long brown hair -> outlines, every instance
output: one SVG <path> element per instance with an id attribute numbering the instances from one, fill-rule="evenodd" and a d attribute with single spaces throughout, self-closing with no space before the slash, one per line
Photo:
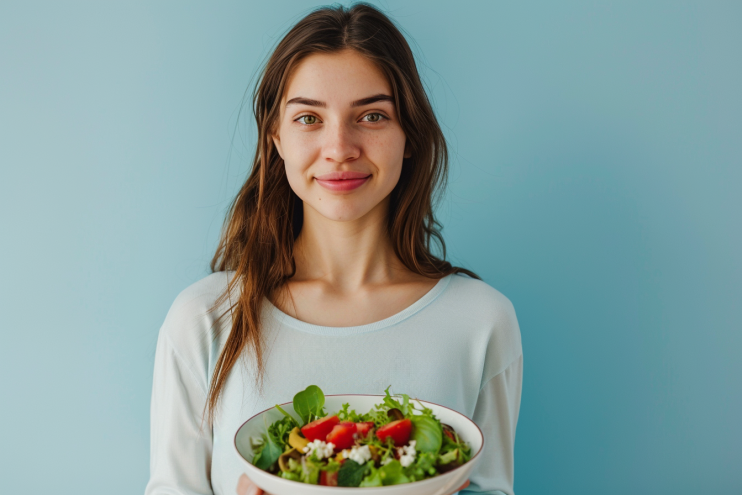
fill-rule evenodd
<path id="1" fill-rule="evenodd" d="M 385 14 L 365 3 L 357 3 L 349 7 L 337 6 L 319 8 L 301 19 L 280 41 L 263 69 L 252 96 L 253 111 L 257 123 L 258 139 L 251 173 L 232 203 L 223 227 L 220 241 L 211 265 L 211 271 L 235 271 L 226 291 L 215 303 L 214 310 L 237 288 L 239 296 L 223 315 L 232 314 L 232 324 L 230 333 L 216 363 L 207 400 L 209 425 L 213 423 L 220 396 L 230 372 L 246 347 L 251 351 L 258 385 L 262 384 L 264 364 L 260 326 L 260 311 L 264 298 L 278 292 L 297 271 L 293 254 L 294 241 L 302 228 L 303 204 L 288 183 L 283 162 L 270 139 L 278 124 L 281 99 L 292 71 L 303 58 L 315 52 L 330 53 L 351 49 L 367 57 L 385 73 L 392 88 L 398 119 L 411 147 L 412 157 L 404 159 L 400 180 L 391 193 L 388 220 L 388 230 L 396 255 L 409 270 L 433 279 L 460 272 L 479 279 L 475 273 L 445 261 L 446 249 L 434 211 L 447 181 L 448 153 L 444 137 L 420 79 L 411 49 L 401 32 Z M 437 240 L 442 251 L 442 260 L 431 253 L 431 244 Z"/>

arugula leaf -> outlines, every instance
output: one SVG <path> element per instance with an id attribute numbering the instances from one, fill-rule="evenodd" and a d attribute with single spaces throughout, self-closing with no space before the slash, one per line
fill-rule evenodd
<path id="1" fill-rule="evenodd" d="M 273 441 L 276 444 L 283 450 L 284 450 L 288 441 L 289 434 L 296 424 L 295 419 L 285 417 L 274 422 L 268 429 L 268 435 Z"/>
<path id="2" fill-rule="evenodd" d="M 298 427 L 299 426 L 295 419 L 279 405 L 277 404 L 275 407 L 285 416 L 291 420 L 294 424 L 294 425 Z"/>
<path id="3" fill-rule="evenodd" d="M 338 471 L 338 486 L 347 487 L 359 487 L 367 469 L 367 464 L 362 465 L 350 459 L 344 462 Z"/>
<path id="4" fill-rule="evenodd" d="M 453 451 L 457 451 L 456 457 L 455 459 L 461 464 L 468 462 L 471 458 L 471 447 L 459 437 L 458 433 L 454 432 L 455 440 L 453 440 L 446 435 L 443 436 L 443 444 L 440 453 L 440 458 L 442 458 Z M 439 460 L 439 464 L 444 464 L 446 463 Z M 445 458 L 450 459 L 450 456 Z"/>
<path id="5" fill-rule="evenodd" d="M 377 429 L 391 422 L 392 420 L 387 414 L 386 409 L 382 408 L 380 409 L 373 409 L 368 413 L 362 416 L 362 421 L 372 421 Z"/>
<path id="6" fill-rule="evenodd" d="M 383 400 L 383 404 L 389 409 L 399 409 L 405 417 L 409 417 L 409 414 L 411 414 L 410 401 L 410 397 L 406 394 L 401 394 L 402 401 L 401 403 L 393 398 L 393 397 L 389 392 L 390 385 L 385 391 L 385 396 Z"/>
<path id="7" fill-rule="evenodd" d="M 293 399 L 294 410 L 300 417 L 304 423 L 304 425 L 323 415 L 323 409 L 325 401 L 325 397 L 321 389 L 315 385 L 310 385 L 303 391 L 296 394 Z"/>
<path id="8" fill-rule="evenodd" d="M 341 410 L 337 414 L 337 415 L 341 421 L 361 422 L 364 421 L 364 417 L 358 414 L 352 409 L 349 410 L 349 403 L 344 403 Z"/>

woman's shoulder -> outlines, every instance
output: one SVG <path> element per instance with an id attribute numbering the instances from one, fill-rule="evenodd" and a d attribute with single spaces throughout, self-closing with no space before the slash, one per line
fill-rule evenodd
<path id="1" fill-rule="evenodd" d="M 198 309 L 206 306 L 211 307 L 216 301 L 225 291 L 229 282 L 234 275 L 234 271 L 222 271 L 212 273 L 191 284 L 182 290 L 177 296 L 171 307 L 179 309 L 183 308 Z"/>
<path id="2" fill-rule="evenodd" d="M 454 298 L 458 307 L 465 311 L 467 317 L 493 322 L 506 321 L 515 319 L 515 309 L 510 299 L 491 285 L 482 280 L 474 278 L 462 273 L 452 274 L 451 286 L 448 291 L 450 297 Z"/>
<path id="3" fill-rule="evenodd" d="M 509 298 L 485 281 L 473 278 L 463 274 L 455 274 L 452 278 L 448 293 L 448 308 L 455 308 L 458 320 L 469 322 L 467 326 L 485 338 L 488 358 L 488 374 L 492 376 L 498 373 L 514 360 L 519 357 L 522 352 L 522 345 L 520 329 L 514 306 Z"/>
<path id="4" fill-rule="evenodd" d="M 218 307 L 214 307 L 218 299 L 225 293 L 234 272 L 224 271 L 210 274 L 184 288 L 175 298 L 168 311 L 160 331 L 161 335 L 169 339 L 173 346 L 181 350 L 196 348 L 202 351 L 209 347 L 212 341 L 227 332 L 222 332 L 222 327 L 230 322 L 227 315 L 221 317 L 230 306 L 230 298 L 225 299 Z"/>

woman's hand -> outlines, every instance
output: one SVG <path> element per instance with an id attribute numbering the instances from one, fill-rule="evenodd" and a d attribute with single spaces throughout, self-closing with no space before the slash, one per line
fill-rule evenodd
<path id="1" fill-rule="evenodd" d="M 256 485 L 244 474 L 242 474 L 238 481 L 237 490 L 236 488 L 237 495 L 271 495 L 264 492 Z"/>
<path id="2" fill-rule="evenodd" d="M 239 479 L 236 492 L 237 492 L 237 495 L 271 495 L 264 492 L 253 483 L 252 484 L 251 480 L 243 473 Z M 468 479 L 465 483 L 452 493 L 455 493 L 466 488 L 469 484 Z"/>

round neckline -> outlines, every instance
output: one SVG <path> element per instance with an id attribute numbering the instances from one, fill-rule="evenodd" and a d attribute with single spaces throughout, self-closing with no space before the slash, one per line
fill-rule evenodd
<path id="1" fill-rule="evenodd" d="M 449 284 L 454 274 L 449 274 L 441 279 L 424 295 L 411 305 L 399 312 L 382 320 L 358 326 L 334 327 L 311 324 L 295 318 L 278 309 L 266 296 L 264 299 L 268 312 L 276 320 L 295 329 L 308 333 L 330 336 L 343 336 L 354 335 L 383 329 L 396 324 L 410 317 L 424 308 L 439 296 Z"/>

